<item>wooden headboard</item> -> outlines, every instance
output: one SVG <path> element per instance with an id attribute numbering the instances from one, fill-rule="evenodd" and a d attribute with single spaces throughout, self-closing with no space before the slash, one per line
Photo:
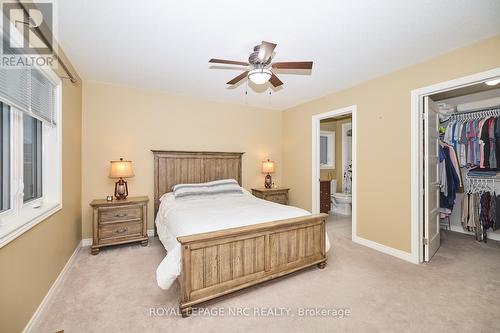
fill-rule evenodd
<path id="1" fill-rule="evenodd" d="M 154 157 L 154 204 L 155 218 L 159 208 L 160 198 L 164 193 L 170 192 L 174 185 L 185 183 L 199 183 L 228 178 L 236 179 L 241 187 L 242 181 L 242 155 L 245 153 L 231 152 L 207 152 L 185 151 L 166 151 L 152 150 Z"/>

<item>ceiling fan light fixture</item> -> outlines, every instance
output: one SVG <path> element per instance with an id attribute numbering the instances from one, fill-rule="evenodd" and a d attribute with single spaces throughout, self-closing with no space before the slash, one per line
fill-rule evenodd
<path id="1" fill-rule="evenodd" d="M 259 69 L 254 69 L 249 72 L 248 74 L 248 78 L 254 83 L 260 85 L 265 83 L 268 82 L 272 75 L 272 73 L 270 70 L 263 68 L 257 68 Z"/>

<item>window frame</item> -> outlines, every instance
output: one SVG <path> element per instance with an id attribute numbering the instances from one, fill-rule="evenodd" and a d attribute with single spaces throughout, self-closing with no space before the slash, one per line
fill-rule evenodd
<path id="1" fill-rule="evenodd" d="M 335 169 L 335 131 L 331 131 L 321 130 L 320 133 L 320 138 L 319 142 L 321 142 L 321 137 L 326 137 L 327 139 L 327 163 L 325 164 L 321 164 L 321 155 L 320 158 L 320 169 Z M 320 155 L 321 153 L 321 147 L 319 147 L 320 149 Z"/>
<path id="2" fill-rule="evenodd" d="M 44 130 L 43 122 L 36 118 L 32 117 L 31 118 L 39 122 L 39 128 L 37 123 L 34 123 L 36 127 L 34 140 L 36 143 L 34 156 L 34 160 L 37 168 L 40 163 L 41 170 L 35 169 L 34 179 L 37 187 L 35 196 L 25 201 L 24 195 L 27 191 L 26 186 L 24 170 L 24 160 L 25 156 L 24 147 L 24 125 L 23 128 L 23 162 L 22 160 L 23 168 L 23 204 L 33 203 L 38 200 L 43 201 L 44 188 L 44 184 L 45 178 L 43 174 L 45 166 L 44 165 L 43 151 L 44 141 L 44 134 L 47 130 Z M 30 116 L 26 114 L 22 114 L 24 124 L 25 117 Z M 38 197 L 38 191 L 42 192 Z M 38 145 L 39 140 L 41 141 L 41 145 Z M 37 133 L 39 129 L 42 133 Z"/>
<path id="3" fill-rule="evenodd" d="M 41 159 L 42 165 L 42 196 L 23 203 L 23 186 L 22 182 L 23 176 L 23 116 L 33 116 L 22 111 L 5 101 L 2 101 L 10 106 L 11 136 L 11 166 L 10 170 L 11 176 L 10 190 L 11 194 L 11 202 L 10 209 L 0 213 L 0 249 L 7 244 L 49 217 L 62 209 L 62 81 L 53 70 L 46 68 L 37 68 L 54 86 L 54 101 L 55 125 L 50 125 L 42 120 L 42 155 Z"/>
<path id="4" fill-rule="evenodd" d="M 2 103 L 8 106 L 9 117 L 9 125 L 8 123 L 9 129 L 9 172 L 8 170 L 9 178 L 9 209 L 3 210 L 5 211 L 0 211 L 0 218 L 2 215 L 4 216 L 8 214 L 13 210 L 12 180 L 13 160 L 12 156 L 13 148 L 13 118 L 12 113 L 13 115 L 12 109 L 13 108 L 7 105 L 9 104 Z M 0 188 L 1 191 L 3 191 L 3 188 Z"/>

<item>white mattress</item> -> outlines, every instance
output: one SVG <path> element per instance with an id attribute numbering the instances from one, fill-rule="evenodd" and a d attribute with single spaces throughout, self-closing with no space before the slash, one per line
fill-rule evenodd
<path id="1" fill-rule="evenodd" d="M 245 191 L 244 195 L 227 195 L 208 198 L 187 200 L 175 199 L 172 193 L 168 193 L 163 196 L 155 222 L 159 238 L 167 251 L 167 255 L 158 266 L 156 274 L 159 287 L 167 290 L 181 273 L 181 247 L 177 237 L 267 222 L 276 220 L 309 215 L 308 211 L 295 207 L 282 205 L 259 199 Z M 326 235 L 326 250 L 328 251 L 330 244 Z"/>

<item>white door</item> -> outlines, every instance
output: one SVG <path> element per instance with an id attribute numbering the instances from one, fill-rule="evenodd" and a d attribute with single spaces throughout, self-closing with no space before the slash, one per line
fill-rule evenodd
<path id="1" fill-rule="evenodd" d="M 439 119 L 436 104 L 429 97 L 425 97 L 424 102 L 424 127 L 425 131 L 424 136 L 424 183 L 424 227 L 424 260 L 429 262 L 440 246 L 440 241 L 439 200 L 440 194 L 438 166 L 439 168 Z"/>

